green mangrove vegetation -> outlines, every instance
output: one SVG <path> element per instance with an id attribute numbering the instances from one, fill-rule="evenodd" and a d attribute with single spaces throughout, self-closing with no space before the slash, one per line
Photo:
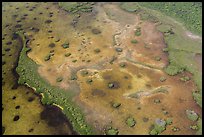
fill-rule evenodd
<path id="1" fill-rule="evenodd" d="M 16 32 L 17 36 L 18 34 L 22 40 L 23 46 L 22 50 L 20 54 L 18 65 L 16 69 L 16 70 L 19 75 L 18 83 L 20 84 L 24 84 L 35 89 L 35 92 L 42 95 L 42 99 L 41 100 L 42 104 L 56 104 L 56 105 L 61 107 L 63 112 L 67 117 L 72 124 L 74 130 L 80 134 L 86 135 L 87 134 L 93 134 L 92 127 L 85 122 L 85 118 L 80 108 L 72 101 L 72 97 L 74 96 L 73 92 L 67 91 L 64 90 L 57 87 L 51 86 L 47 81 L 40 77 L 40 76 L 37 71 L 39 66 L 31 59 L 27 56 L 27 54 L 30 48 L 26 46 L 26 39 L 23 33 L 21 32 Z"/>
<path id="2" fill-rule="evenodd" d="M 58 3 L 61 8 L 71 13 L 75 13 L 86 12 L 91 12 L 94 4 L 94 2 L 60 2 Z"/>

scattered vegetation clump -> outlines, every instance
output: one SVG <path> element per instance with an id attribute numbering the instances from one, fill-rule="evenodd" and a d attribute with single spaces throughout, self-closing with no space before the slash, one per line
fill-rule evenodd
<path id="1" fill-rule="evenodd" d="M 120 63 L 120 67 L 124 68 L 126 65 L 125 63 Z"/>
<path id="2" fill-rule="evenodd" d="M 194 130 L 198 130 L 199 129 L 197 125 L 193 125 L 189 127 L 191 128 L 190 129 Z"/>
<path id="3" fill-rule="evenodd" d="M 154 102 L 156 104 L 161 103 L 161 101 L 159 99 L 155 99 Z"/>
<path id="4" fill-rule="evenodd" d="M 176 127 L 172 127 L 172 131 L 176 132 L 180 130 L 180 128 Z"/>
<path id="5" fill-rule="evenodd" d="M 153 129 L 151 130 L 149 134 L 152 135 L 157 135 L 161 133 L 166 129 L 166 125 L 167 125 L 165 121 L 161 119 L 157 118 L 155 121 L 154 126 L 153 124 Z"/>
<path id="6" fill-rule="evenodd" d="M 161 78 L 160 76 L 160 81 L 163 82 L 167 79 L 166 78 L 162 76 Z"/>
<path id="7" fill-rule="evenodd" d="M 197 115 L 198 114 L 191 110 L 186 110 L 186 114 L 189 120 L 195 121 L 198 120 L 199 116 Z"/>
<path id="8" fill-rule="evenodd" d="M 95 53 L 99 53 L 100 51 L 100 49 L 98 48 L 94 50 Z"/>
<path id="9" fill-rule="evenodd" d="M 77 62 L 76 58 L 75 60 L 72 60 L 73 63 Z"/>
<path id="10" fill-rule="evenodd" d="M 108 83 L 108 88 L 113 88 L 114 86 L 114 84 L 112 83 Z"/>
<path id="11" fill-rule="evenodd" d="M 126 124 L 130 127 L 134 127 L 136 123 L 135 119 L 132 117 L 128 117 L 126 120 Z"/>
<path id="12" fill-rule="evenodd" d="M 62 46 L 64 49 L 69 48 L 69 43 L 66 43 L 62 44 Z"/>
<path id="13" fill-rule="evenodd" d="M 44 57 L 44 61 L 47 61 L 51 59 L 51 54 L 49 54 Z"/>
<path id="14" fill-rule="evenodd" d="M 90 84 L 94 81 L 92 79 L 88 79 L 87 82 L 89 84 Z"/>
<path id="15" fill-rule="evenodd" d="M 77 80 L 77 75 L 71 75 L 71 78 L 69 79 L 73 80 Z"/>
<path id="16" fill-rule="evenodd" d="M 82 12 L 91 12 L 94 4 L 94 2 L 60 2 L 58 3 L 60 7 L 66 11 L 71 12 L 69 13 L 76 14 L 74 13 L 78 14 Z"/>
<path id="17" fill-rule="evenodd" d="M 56 80 L 56 82 L 61 82 L 63 79 L 63 77 L 58 77 Z"/>
<path id="18" fill-rule="evenodd" d="M 140 36 L 141 34 L 141 29 L 142 28 L 138 27 L 135 32 L 136 37 L 137 36 Z"/>
<path id="19" fill-rule="evenodd" d="M 157 56 L 155 58 L 156 61 L 160 61 L 161 59 L 161 57 Z"/>
<path id="20" fill-rule="evenodd" d="M 114 49 L 118 52 L 122 52 L 124 50 L 121 48 L 116 48 Z"/>
<path id="21" fill-rule="evenodd" d="M 84 76 L 88 75 L 88 71 L 84 70 L 82 72 L 81 70 L 81 75 Z"/>
<path id="22" fill-rule="evenodd" d="M 110 62 L 108 63 L 113 64 L 113 63 L 117 58 L 118 57 L 113 56 L 110 61 Z"/>
<path id="23" fill-rule="evenodd" d="M 168 52 L 168 48 L 163 48 L 162 51 L 164 52 Z"/>
<path id="24" fill-rule="evenodd" d="M 118 135 L 119 131 L 117 128 L 114 128 L 110 126 L 111 127 L 106 128 L 105 130 L 105 134 L 108 135 Z"/>
<path id="25" fill-rule="evenodd" d="M 131 40 L 132 45 L 133 44 L 137 44 L 139 42 L 135 39 L 133 40 Z"/>
<path id="26" fill-rule="evenodd" d="M 117 108 L 119 108 L 121 105 L 121 103 L 112 103 L 112 107 Z"/>
<path id="27" fill-rule="evenodd" d="M 180 80 L 185 82 L 190 80 L 190 77 L 186 76 L 184 76 L 180 78 Z"/>
<path id="28" fill-rule="evenodd" d="M 197 104 L 202 108 L 202 94 L 200 93 L 193 92 L 192 95 L 193 93 L 193 97 Z"/>
<path id="29" fill-rule="evenodd" d="M 66 52 L 65 57 L 67 57 L 71 56 L 71 53 L 67 53 Z"/>
<path id="30" fill-rule="evenodd" d="M 169 125 L 171 125 L 173 120 L 171 119 L 173 118 L 167 118 L 166 120 L 166 124 Z"/>

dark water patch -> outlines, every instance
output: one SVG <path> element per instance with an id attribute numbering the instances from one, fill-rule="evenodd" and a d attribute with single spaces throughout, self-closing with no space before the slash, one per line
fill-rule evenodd
<path id="1" fill-rule="evenodd" d="M 5 132 L 5 128 L 6 127 L 2 126 L 2 136 Z"/>
<path id="2" fill-rule="evenodd" d="M 53 21 L 51 20 L 47 20 L 46 19 L 45 24 L 49 24 Z"/>
<path id="3" fill-rule="evenodd" d="M 52 30 L 48 30 L 48 33 L 52 33 L 53 31 Z"/>
<path id="4" fill-rule="evenodd" d="M 20 109 L 20 105 L 18 105 L 14 108 L 16 109 Z"/>
<path id="5" fill-rule="evenodd" d="M 29 132 L 33 132 L 35 130 L 32 128 L 27 131 Z"/>
<path id="6" fill-rule="evenodd" d="M 106 95 L 103 90 L 97 89 L 93 89 L 91 94 L 94 96 L 101 96 L 102 97 Z"/>
<path id="7" fill-rule="evenodd" d="M 30 29 L 34 32 L 39 32 L 40 29 L 33 27 Z"/>
<path id="8" fill-rule="evenodd" d="M 55 44 L 54 43 L 50 43 L 49 46 L 50 48 L 54 48 L 55 46 Z"/>
<path id="9" fill-rule="evenodd" d="M 104 78 L 102 79 L 109 80 L 112 78 L 111 75 L 106 75 L 102 77 Z"/>
<path id="10" fill-rule="evenodd" d="M 5 44 L 7 45 L 11 45 L 13 43 L 10 41 Z"/>
<path id="11" fill-rule="evenodd" d="M 5 50 L 6 52 L 10 51 L 10 48 L 6 48 Z"/>
<path id="12" fill-rule="evenodd" d="M 41 119 L 46 121 L 47 122 L 49 126 L 54 127 L 56 128 L 54 129 L 59 129 L 57 128 L 65 124 L 66 125 L 71 129 L 72 129 L 71 132 L 72 135 L 76 135 L 77 134 L 74 130 L 73 132 L 73 128 L 69 121 L 67 120 L 66 116 L 62 113 L 61 109 L 55 106 L 46 105 L 44 110 L 41 112 L 40 117 Z"/>
<path id="13" fill-rule="evenodd" d="M 92 33 L 95 34 L 100 34 L 102 32 L 98 29 L 94 28 L 93 30 L 92 28 Z"/>
<path id="14" fill-rule="evenodd" d="M 26 19 L 26 17 L 22 17 L 19 19 L 24 20 Z"/>
<path id="15" fill-rule="evenodd" d="M 28 100 L 28 102 L 32 102 L 35 98 L 36 97 L 29 97 Z"/>
<path id="16" fill-rule="evenodd" d="M 14 84 L 11 89 L 14 90 L 18 88 L 18 83 L 14 83 Z"/>
<path id="17" fill-rule="evenodd" d="M 12 40 L 16 40 L 18 37 L 19 36 L 15 33 L 13 33 L 12 36 Z"/>
<path id="18" fill-rule="evenodd" d="M 13 119 L 13 121 L 18 121 L 20 118 L 19 114 L 18 116 L 17 114 Z"/>
<path id="19" fill-rule="evenodd" d="M 2 66 L 6 64 L 6 62 L 4 61 L 2 61 Z"/>
<path id="20" fill-rule="evenodd" d="M 19 16 L 15 14 L 11 16 L 14 18 L 17 18 Z"/>
<path id="21" fill-rule="evenodd" d="M 21 28 L 23 26 L 21 24 L 17 24 L 15 27 L 16 28 Z"/>
<path id="22" fill-rule="evenodd" d="M 20 20 L 15 21 L 18 23 L 19 23 L 22 21 Z"/>

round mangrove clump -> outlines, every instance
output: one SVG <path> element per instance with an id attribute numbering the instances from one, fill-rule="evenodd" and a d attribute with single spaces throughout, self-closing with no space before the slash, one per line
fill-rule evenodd
<path id="1" fill-rule="evenodd" d="M 98 48 L 94 50 L 95 53 L 99 53 L 100 51 L 100 49 Z"/>
<path id="2" fill-rule="evenodd" d="M 56 80 L 56 82 L 61 82 L 63 79 L 63 77 L 58 77 Z"/>
<path id="3" fill-rule="evenodd" d="M 66 52 L 65 57 L 69 57 L 71 54 L 72 53 L 67 53 Z"/>
<path id="4" fill-rule="evenodd" d="M 172 131 L 176 132 L 180 130 L 178 127 L 174 127 L 173 126 Z"/>
<path id="5" fill-rule="evenodd" d="M 122 52 L 124 50 L 121 48 L 116 48 L 115 50 L 118 52 Z"/>
<path id="6" fill-rule="evenodd" d="M 124 68 L 126 65 L 125 63 L 120 63 L 120 67 Z"/>
<path id="7" fill-rule="evenodd" d="M 168 52 L 168 48 L 163 48 L 163 50 L 162 48 L 163 52 Z"/>
<path id="8" fill-rule="evenodd" d="M 114 103 L 113 102 L 112 107 L 117 108 L 119 108 L 121 105 L 121 103 Z"/>
<path id="9" fill-rule="evenodd" d="M 133 117 L 129 117 L 128 119 L 127 117 L 126 124 L 130 127 L 134 127 L 136 123 L 136 122 Z"/>
<path id="10" fill-rule="evenodd" d="M 194 126 L 190 126 L 190 129 L 194 130 L 198 130 L 200 128 L 196 125 L 192 125 Z"/>
<path id="11" fill-rule="evenodd" d="M 155 99 L 154 102 L 155 103 L 157 104 L 161 102 L 159 99 Z"/>
<path id="12" fill-rule="evenodd" d="M 62 46 L 64 49 L 69 48 L 69 43 L 64 43 Z"/>
<path id="13" fill-rule="evenodd" d="M 50 60 L 51 56 L 51 54 L 49 54 L 45 56 L 44 61 L 46 61 Z"/>
<path id="14" fill-rule="evenodd" d="M 77 62 L 77 60 L 72 60 L 73 63 Z"/>
<path id="15" fill-rule="evenodd" d="M 71 78 L 69 79 L 73 80 L 77 80 L 77 76 L 75 75 L 71 75 Z"/>
<path id="16" fill-rule="evenodd" d="M 157 56 L 155 58 L 156 61 L 160 61 L 161 59 L 161 57 Z"/>
<path id="17" fill-rule="evenodd" d="M 110 127 L 106 129 L 105 132 L 106 135 L 118 135 L 119 132 L 117 128 Z"/>
<path id="18" fill-rule="evenodd" d="M 198 117 L 197 113 L 192 110 L 186 110 L 186 113 L 189 120 L 196 121 L 197 120 L 199 116 Z"/>
<path id="19" fill-rule="evenodd" d="M 160 77 L 160 81 L 163 82 L 167 79 L 164 77 Z"/>
<path id="20" fill-rule="evenodd" d="M 182 77 L 181 76 L 180 80 L 185 82 L 190 80 L 190 77 L 186 76 Z"/>
<path id="21" fill-rule="evenodd" d="M 139 42 L 135 39 L 133 40 L 131 40 L 132 45 L 133 44 L 137 44 Z"/>
<path id="22" fill-rule="evenodd" d="M 114 84 L 113 83 L 109 83 L 108 86 L 109 88 L 113 88 L 114 86 Z"/>
<path id="23" fill-rule="evenodd" d="M 171 125 L 173 120 L 171 119 L 173 118 L 167 118 L 166 123 L 167 125 Z"/>
<path id="24" fill-rule="evenodd" d="M 81 72 L 81 75 L 84 76 L 88 74 L 88 71 L 85 70 Z"/>
<path id="25" fill-rule="evenodd" d="M 89 82 L 89 84 L 93 82 L 93 80 L 92 79 L 88 79 L 87 82 L 88 84 Z"/>

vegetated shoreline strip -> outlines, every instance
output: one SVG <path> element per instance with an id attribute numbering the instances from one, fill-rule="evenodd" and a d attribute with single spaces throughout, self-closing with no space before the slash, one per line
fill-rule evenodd
<path id="1" fill-rule="evenodd" d="M 42 78 L 40 76 L 37 71 L 38 67 L 38 65 L 31 59 L 27 56 L 27 53 L 32 49 L 26 46 L 26 39 L 23 33 L 19 31 L 20 32 L 16 32 L 17 36 L 18 34 L 22 40 L 22 42 L 23 46 L 21 51 L 20 54 L 18 65 L 16 69 L 16 71 L 19 75 L 18 83 L 23 85 L 27 85 L 35 90 L 38 94 L 42 94 L 42 98 L 41 100 L 42 104 L 47 105 L 53 105 L 57 106 L 62 109 L 62 111 L 66 116 L 68 118 L 72 125 L 74 130 L 78 133 L 83 135 L 94 134 L 93 129 L 92 127 L 85 122 L 85 118 L 80 108 L 71 100 L 73 96 L 73 95 L 70 91 L 66 91 L 50 85 L 49 83 Z"/>

